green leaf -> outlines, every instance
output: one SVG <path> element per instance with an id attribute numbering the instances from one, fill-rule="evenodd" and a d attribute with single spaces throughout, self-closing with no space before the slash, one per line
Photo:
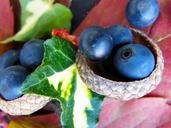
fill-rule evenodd
<path id="1" fill-rule="evenodd" d="M 103 99 L 103 96 L 97 94 L 88 89 L 86 85 L 82 82 L 77 70 L 75 62 L 75 51 L 71 44 L 63 39 L 59 37 L 54 37 L 48 40 L 44 43 L 45 49 L 44 59 L 42 63 L 26 80 L 23 85 L 22 93 L 33 93 L 48 96 L 59 101 L 60 101 L 62 109 L 61 121 L 63 128 L 93 128 L 97 127 L 98 119 Z"/>
<path id="2" fill-rule="evenodd" d="M 71 24 L 72 14 L 70 10 L 66 7 L 64 5 L 58 4 L 53 4 L 53 0 L 20 0 L 21 8 L 21 30 L 12 37 L 9 38 L 1 42 L 2 43 L 8 43 L 14 40 L 15 41 L 25 41 L 36 38 L 40 38 L 44 36 L 47 36 L 51 34 L 52 29 L 62 29 L 64 28 L 70 30 Z"/>
<path id="3" fill-rule="evenodd" d="M 20 0 L 21 12 L 21 27 L 23 27 L 25 23 L 27 18 L 32 15 L 32 13 L 26 10 L 28 9 L 26 8 L 29 3 L 29 1 L 27 0 Z"/>

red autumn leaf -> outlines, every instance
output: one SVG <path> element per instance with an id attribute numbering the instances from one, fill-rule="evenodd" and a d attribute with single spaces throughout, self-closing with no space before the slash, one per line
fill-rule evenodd
<path id="1" fill-rule="evenodd" d="M 46 121 L 46 124 L 50 124 L 54 126 L 56 126 L 56 128 L 59 128 L 60 126 L 60 117 L 59 117 L 54 113 L 50 114 L 49 114 L 37 116 L 30 116 L 26 118 L 32 120 L 33 120 L 33 121 L 41 123 L 45 123 Z"/>
<path id="2" fill-rule="evenodd" d="M 10 6 L 9 0 L 1 0 L 0 3 L 0 40 L 2 40 L 12 35 L 14 30 L 13 27 L 14 29 L 14 19 L 12 10 Z"/>
<path id="3" fill-rule="evenodd" d="M 80 25 L 76 31 L 75 30 L 75 34 L 79 35 L 81 31 L 82 31 L 87 27 L 91 25 L 94 25 L 107 26 L 111 25 L 115 23 L 115 24 L 119 24 L 123 22 L 124 20 L 124 13 L 125 7 L 127 3 L 127 0 L 120 0 L 119 2 L 116 0 L 101 0 L 89 13 L 85 19 Z M 121 6 L 118 6 L 118 2 L 119 4 Z"/>
<path id="4" fill-rule="evenodd" d="M 152 25 L 152 28 L 150 33 L 150 37 L 151 37 L 156 40 L 161 39 L 159 38 L 167 37 L 165 36 L 170 35 L 171 37 L 171 0 L 159 0 L 160 4 L 160 15 L 156 22 Z"/>
<path id="5" fill-rule="evenodd" d="M 18 126 L 17 127 L 18 128 L 22 127 L 23 128 L 59 128 L 61 127 L 60 122 L 59 116 L 58 118 L 57 115 L 53 113 L 51 114 L 41 115 L 37 116 L 19 117 L 15 117 L 15 118 L 11 116 L 9 117 L 10 121 L 10 128 L 16 127 L 16 126 L 13 126 L 14 124 Z"/>
<path id="6" fill-rule="evenodd" d="M 3 40 L 8 37 L 13 35 L 14 31 L 14 19 L 12 9 L 10 5 L 10 4 L 9 0 L 0 0 L 0 40 Z M 5 51 L 11 48 L 12 46 L 12 44 L 8 44 L 10 45 L 0 45 L 0 54 L 1 54 Z"/>
<path id="7" fill-rule="evenodd" d="M 57 0 L 57 2 L 67 6 L 71 5 L 70 4 L 71 0 Z"/>
<path id="8" fill-rule="evenodd" d="M 171 38 L 167 38 L 169 39 L 166 39 L 159 43 L 159 45 L 163 53 L 164 60 L 165 64 L 164 72 L 162 81 L 156 89 L 151 93 L 149 94 L 152 96 L 160 96 L 164 97 L 171 98 Z"/>
<path id="9" fill-rule="evenodd" d="M 171 126 L 171 107 L 168 103 L 167 105 L 167 100 L 163 98 L 143 98 L 126 102 L 117 101 L 112 99 L 106 98 L 103 105 L 103 108 L 100 114 L 100 118 L 98 128 L 170 128 Z"/>

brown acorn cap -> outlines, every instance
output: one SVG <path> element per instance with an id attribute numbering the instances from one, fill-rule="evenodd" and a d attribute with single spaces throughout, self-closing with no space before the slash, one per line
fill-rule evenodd
<path id="1" fill-rule="evenodd" d="M 11 115 L 19 116 L 20 115 L 29 115 L 37 111 L 45 106 L 50 100 L 48 97 L 36 95 L 34 94 L 26 94 L 19 98 L 11 101 L 5 101 L 4 99 L 0 98 L 0 109 L 5 112 Z"/>
<path id="2" fill-rule="evenodd" d="M 132 30 L 134 37 L 134 41 L 137 42 L 143 43 L 143 45 L 147 46 L 153 53 L 155 57 L 156 61 L 155 69 L 153 71 L 149 76 L 143 79 L 139 80 L 130 81 L 126 82 L 120 81 L 111 80 L 107 78 L 105 78 L 97 74 L 92 68 L 88 62 L 88 61 L 78 50 L 76 57 L 77 68 L 81 78 L 86 85 L 93 91 L 99 94 L 114 98 L 118 100 L 128 100 L 138 98 L 143 96 L 155 89 L 160 82 L 162 78 L 162 75 L 164 67 L 164 62 L 161 50 L 160 49 L 155 42 L 147 36 L 147 35 L 140 31 L 132 28 L 129 28 Z"/>

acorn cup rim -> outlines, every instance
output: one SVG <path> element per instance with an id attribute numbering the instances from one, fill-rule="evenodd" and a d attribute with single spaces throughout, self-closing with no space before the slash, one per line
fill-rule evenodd
<path id="1" fill-rule="evenodd" d="M 162 53 L 160 49 L 156 43 L 149 37 L 146 34 L 139 30 L 133 28 L 129 28 L 132 32 L 137 34 L 146 40 L 146 43 L 152 47 L 156 62 L 155 67 L 151 74 L 147 77 L 139 80 L 130 81 L 126 82 L 120 81 L 116 81 L 105 78 L 95 73 L 90 67 L 87 63 L 86 58 L 82 55 L 80 51 L 78 50 L 76 57 L 76 60 L 78 71 L 84 83 L 86 83 L 89 88 L 93 91 L 102 95 L 106 95 L 105 96 L 114 98 L 120 100 L 128 100 L 141 97 L 145 95 L 155 89 L 156 87 L 160 82 L 161 81 L 164 67 L 164 61 Z M 131 85 L 135 85 L 136 86 L 132 86 L 137 92 L 131 92 L 131 86 Z M 138 87 L 140 85 L 141 83 L 141 87 Z M 116 93 L 116 90 L 120 90 L 118 91 Z M 139 94 L 137 93 L 142 92 Z M 95 78 L 90 78 L 93 77 Z M 142 87 L 143 86 L 144 84 L 144 87 Z M 143 91 L 144 89 L 144 93 Z"/>
<path id="2" fill-rule="evenodd" d="M 39 110 L 45 106 L 49 101 L 50 103 L 50 99 L 49 97 L 33 94 L 25 94 L 20 97 L 16 99 L 9 101 L 7 101 L 0 97 L 0 109 L 4 112 L 10 114 L 8 115 L 18 116 L 25 115 L 29 115 Z"/>

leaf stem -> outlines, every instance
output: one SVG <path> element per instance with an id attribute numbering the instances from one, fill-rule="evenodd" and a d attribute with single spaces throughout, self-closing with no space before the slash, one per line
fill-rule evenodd
<path id="1" fill-rule="evenodd" d="M 167 35 L 163 37 L 158 39 L 159 40 L 154 41 L 157 43 L 159 43 L 168 38 L 171 37 L 171 33 L 169 34 L 167 34 Z"/>
<path id="2" fill-rule="evenodd" d="M 3 41 L 0 41 L 0 44 L 6 44 L 12 42 L 14 39 L 14 37 L 10 37 L 5 40 Z"/>
<path id="3" fill-rule="evenodd" d="M 56 1 L 54 0 L 49 0 L 49 5 L 54 5 L 52 4 Z"/>

